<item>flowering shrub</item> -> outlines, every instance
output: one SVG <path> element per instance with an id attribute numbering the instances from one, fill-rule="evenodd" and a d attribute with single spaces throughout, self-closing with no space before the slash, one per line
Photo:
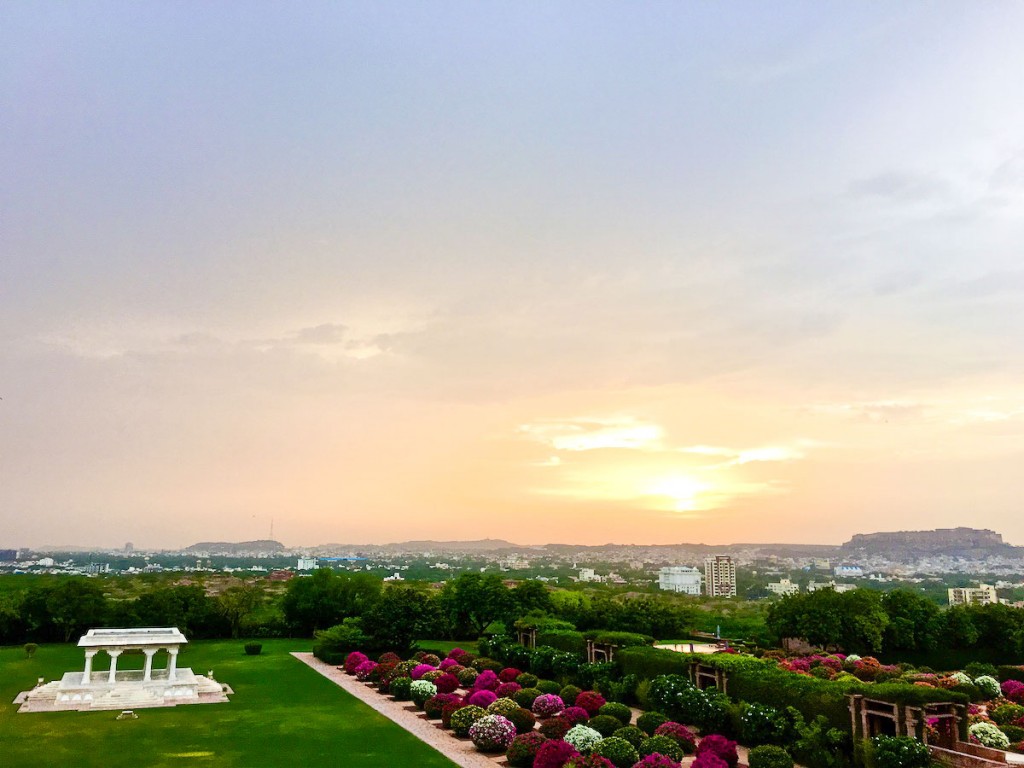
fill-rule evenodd
<path id="1" fill-rule="evenodd" d="M 378 662 L 382 664 L 389 663 L 399 664 L 402 660 L 401 657 L 396 654 L 392 652 L 385 652 L 378 658 Z"/>
<path id="2" fill-rule="evenodd" d="M 697 756 L 691 764 L 691 768 L 727 768 L 728 764 L 719 756 L 711 752 L 707 752 Z"/>
<path id="3" fill-rule="evenodd" d="M 536 718 L 529 710 L 518 706 L 515 710 L 504 714 L 514 725 L 518 734 L 528 733 L 533 730 L 536 723 Z"/>
<path id="4" fill-rule="evenodd" d="M 477 749 L 484 752 L 500 752 L 505 750 L 509 747 L 516 735 L 515 727 L 508 719 L 500 715 L 490 714 L 477 719 L 470 727 L 468 733 Z"/>
<path id="5" fill-rule="evenodd" d="M 973 682 L 970 676 L 963 672 L 959 671 L 949 675 L 949 679 L 954 682 L 955 685 L 969 685 Z"/>
<path id="6" fill-rule="evenodd" d="M 542 694 L 535 699 L 533 703 L 532 710 L 535 715 L 542 718 L 555 716 L 565 709 L 564 703 L 559 696 L 551 694 Z"/>
<path id="7" fill-rule="evenodd" d="M 424 704 L 423 709 L 429 719 L 436 719 L 441 718 L 444 707 L 448 704 L 453 703 L 459 703 L 461 707 L 461 698 L 454 694 L 441 692 L 428 699 Z"/>
<path id="8" fill-rule="evenodd" d="M 488 690 L 492 691 L 498 686 L 499 682 L 496 673 L 490 670 L 481 671 L 472 683 L 474 690 Z"/>
<path id="9" fill-rule="evenodd" d="M 486 707 L 489 713 L 502 715 L 507 717 L 508 713 L 513 712 L 521 707 L 516 702 L 508 698 L 498 698 Z"/>
<path id="10" fill-rule="evenodd" d="M 468 704 L 485 708 L 497 700 L 497 696 L 492 691 L 486 690 L 474 690 L 468 695 L 466 700 Z"/>
<path id="11" fill-rule="evenodd" d="M 599 693 L 595 691 L 584 691 L 577 696 L 573 706 L 585 709 L 590 717 L 597 715 L 601 707 L 606 704 L 605 698 Z"/>
<path id="12" fill-rule="evenodd" d="M 628 725 L 632 719 L 632 710 L 624 704 L 617 702 L 609 702 L 600 707 L 598 715 L 615 717 L 623 726 Z"/>
<path id="13" fill-rule="evenodd" d="M 442 705 L 441 716 L 443 728 L 451 728 L 451 718 L 455 712 L 467 706 L 461 699 L 454 702 L 450 702 Z"/>
<path id="14" fill-rule="evenodd" d="M 752 746 L 764 744 L 782 744 L 787 742 L 788 733 L 790 729 L 788 720 L 784 714 L 774 707 L 755 703 L 744 705 L 740 719 L 739 728 L 740 736 L 745 744 Z"/>
<path id="15" fill-rule="evenodd" d="M 447 673 L 443 673 L 433 681 L 437 689 L 441 693 L 452 693 L 460 686 L 458 678 L 454 675 Z"/>
<path id="16" fill-rule="evenodd" d="M 419 664 L 410 671 L 410 677 L 414 680 L 418 680 L 427 672 L 432 671 L 436 668 L 427 664 Z"/>
<path id="17" fill-rule="evenodd" d="M 683 755 L 683 751 L 679 745 L 669 737 L 665 736 L 655 735 L 647 738 L 643 740 L 638 748 L 638 752 L 640 756 L 647 756 L 656 753 L 664 755 L 678 762 L 682 760 Z"/>
<path id="18" fill-rule="evenodd" d="M 704 754 L 709 752 L 715 754 L 723 760 L 732 768 L 736 768 L 738 762 L 737 743 L 719 734 L 709 734 L 701 739 L 697 746 L 696 753 L 698 755 Z"/>
<path id="19" fill-rule="evenodd" d="M 654 731 L 654 735 L 663 736 L 671 739 L 687 754 L 694 752 L 696 748 L 696 737 L 692 731 L 686 727 L 678 723 L 671 721 L 667 721 L 658 726 Z"/>
<path id="20" fill-rule="evenodd" d="M 355 675 L 357 667 L 366 662 L 369 661 L 369 657 L 358 651 L 353 651 L 346 656 L 343 664 L 345 672 L 350 675 Z"/>
<path id="21" fill-rule="evenodd" d="M 426 680 L 431 682 L 435 682 L 438 678 L 444 675 L 445 673 L 439 669 L 433 668 L 422 675 L 420 679 Z"/>
<path id="22" fill-rule="evenodd" d="M 633 768 L 679 768 L 680 762 L 659 753 L 653 753 L 642 758 L 634 764 Z"/>
<path id="23" fill-rule="evenodd" d="M 653 735 L 657 727 L 669 719 L 659 712 L 652 711 L 648 711 L 639 716 L 637 720 L 637 726 L 648 735 Z"/>
<path id="24" fill-rule="evenodd" d="M 503 668 L 498 676 L 500 682 L 506 683 L 511 682 L 515 682 L 518 676 L 522 674 L 522 671 L 511 667 Z"/>
<path id="25" fill-rule="evenodd" d="M 995 707 L 988 711 L 991 719 L 1001 726 L 1016 724 L 1024 717 L 1024 706 L 1016 704 L 1006 703 Z"/>
<path id="26" fill-rule="evenodd" d="M 437 689 L 434 683 L 426 680 L 413 680 L 410 686 L 410 695 L 412 700 L 418 707 L 422 708 L 427 700 L 437 694 Z"/>
<path id="27" fill-rule="evenodd" d="M 638 748 L 642 741 L 649 736 L 635 726 L 626 726 L 615 731 L 613 735 L 619 738 L 622 738 L 629 742 L 634 748 Z"/>
<path id="28" fill-rule="evenodd" d="M 504 682 L 497 686 L 494 691 L 499 698 L 511 698 L 515 693 L 521 689 L 521 686 L 515 682 Z"/>
<path id="29" fill-rule="evenodd" d="M 578 750 L 568 743 L 562 740 L 549 740 L 540 746 L 534 759 L 533 768 L 562 768 L 569 759 L 579 754 Z"/>
<path id="30" fill-rule="evenodd" d="M 983 746 L 998 749 L 1008 749 L 1010 742 L 1009 738 L 995 725 L 991 723 L 979 722 L 969 726 L 969 733 L 971 738 Z"/>
<path id="31" fill-rule="evenodd" d="M 561 716 L 567 720 L 571 726 L 579 724 L 586 724 L 590 718 L 586 710 L 580 707 L 574 706 L 570 706 L 563 709 Z"/>
<path id="32" fill-rule="evenodd" d="M 927 746 L 910 737 L 876 736 L 871 739 L 872 750 L 877 768 L 926 768 L 930 765 L 931 757 Z"/>
<path id="33" fill-rule="evenodd" d="M 565 768 L 616 768 L 614 763 L 604 757 L 595 754 L 575 756 L 565 763 Z"/>
<path id="34" fill-rule="evenodd" d="M 452 667 L 460 666 L 456 660 L 450 657 L 444 659 L 439 662 L 438 668 L 444 671 L 448 671 Z"/>
<path id="35" fill-rule="evenodd" d="M 436 668 L 440 662 L 440 658 L 435 654 L 427 653 L 422 656 L 420 660 L 422 663 L 430 665 Z"/>
<path id="36" fill-rule="evenodd" d="M 533 768 L 536 753 L 547 740 L 543 735 L 533 732 L 527 732 L 515 737 L 509 747 L 506 755 L 510 768 Z"/>
<path id="37" fill-rule="evenodd" d="M 564 735 L 564 740 L 571 745 L 582 754 L 589 754 L 593 748 L 603 737 L 598 731 L 583 725 L 575 725 Z"/>
<path id="38" fill-rule="evenodd" d="M 987 699 L 995 698 L 1001 694 L 1001 688 L 999 682 L 993 677 L 986 675 L 982 675 L 974 679 L 974 684 Z"/>
<path id="39" fill-rule="evenodd" d="M 1002 683 L 1001 688 L 1001 692 L 1004 697 L 1009 700 L 1018 703 L 1024 703 L 1024 683 L 1017 680 L 1011 679 Z"/>
<path id="40" fill-rule="evenodd" d="M 380 665 L 376 662 L 368 659 L 355 667 L 354 674 L 358 680 L 364 682 L 371 680 L 371 676 Z"/>
<path id="41" fill-rule="evenodd" d="M 465 687 L 469 687 L 473 685 L 479 674 L 476 670 L 470 667 L 466 667 L 456 674 L 461 685 Z"/>
<path id="42" fill-rule="evenodd" d="M 458 736 L 468 736 L 470 728 L 477 720 L 487 715 L 485 710 L 478 706 L 468 705 L 452 713 L 450 720 L 451 727 L 454 733 Z"/>
<path id="43" fill-rule="evenodd" d="M 624 739 L 612 736 L 601 740 L 593 747 L 592 754 L 606 758 L 617 768 L 629 768 L 640 759 L 637 751 L 629 742 Z"/>
<path id="44" fill-rule="evenodd" d="M 572 726 L 566 719 L 561 716 L 545 719 L 541 724 L 539 729 L 541 733 L 550 739 L 559 740 L 563 740 L 565 735 Z"/>
<path id="45" fill-rule="evenodd" d="M 460 648 L 456 647 L 447 653 L 447 658 L 456 660 L 457 662 L 460 657 L 467 655 L 467 652 Z"/>

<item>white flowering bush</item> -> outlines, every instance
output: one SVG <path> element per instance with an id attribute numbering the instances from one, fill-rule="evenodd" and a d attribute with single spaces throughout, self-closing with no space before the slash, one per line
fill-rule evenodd
<path id="1" fill-rule="evenodd" d="M 995 724 L 984 722 L 981 722 L 970 725 L 969 730 L 970 736 L 974 737 L 982 746 L 998 749 L 1005 749 L 1009 747 L 1010 742 L 1008 737 Z"/>
<path id="2" fill-rule="evenodd" d="M 992 699 L 997 697 L 1001 694 L 1000 683 L 994 678 L 988 675 L 982 675 L 974 679 L 974 684 L 982 693 L 988 699 Z"/>
<path id="3" fill-rule="evenodd" d="M 427 700 L 437 694 L 437 689 L 435 684 L 426 680 L 420 679 L 412 682 L 410 686 L 410 696 L 417 707 L 422 708 Z"/>
<path id="4" fill-rule="evenodd" d="M 477 749 L 484 752 L 503 752 L 510 746 L 516 735 L 515 726 L 506 717 L 491 714 L 479 718 L 469 729 L 469 735 Z"/>
<path id="5" fill-rule="evenodd" d="M 954 681 L 959 685 L 965 684 L 969 685 L 973 683 L 971 677 L 962 671 L 958 671 L 951 674 L 950 679 Z"/>
<path id="6" fill-rule="evenodd" d="M 603 738 L 599 731 L 584 725 L 575 725 L 565 735 L 563 739 L 581 753 L 585 755 L 589 754 L 592 750 Z"/>
<path id="7" fill-rule="evenodd" d="M 846 656 L 845 661 L 851 664 L 857 661 L 860 661 L 862 657 L 857 654 L 850 654 Z"/>

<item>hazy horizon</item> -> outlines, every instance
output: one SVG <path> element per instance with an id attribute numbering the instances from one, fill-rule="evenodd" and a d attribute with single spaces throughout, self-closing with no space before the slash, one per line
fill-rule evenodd
<path id="1" fill-rule="evenodd" d="M 0 211 L 0 547 L 133 542 L 139 547 L 264 538 L 301 542 L 501 538 L 530 544 L 550 541 L 842 543 L 854 533 L 969 525 L 1024 541 L 1020 503 L 1024 454 L 1024 100 L 1021 4 L 668 3 L 453 3 L 47 4 L 0 1 Z"/>

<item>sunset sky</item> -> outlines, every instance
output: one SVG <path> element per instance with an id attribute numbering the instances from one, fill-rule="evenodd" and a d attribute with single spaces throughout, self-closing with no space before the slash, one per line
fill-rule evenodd
<path id="1" fill-rule="evenodd" d="M 57 544 L 175 547 L 201 540 L 242 540 L 274 536 L 288 545 L 498 537 L 522 543 L 841 542 L 858 532 L 959 526 L 988 527 L 1024 544 L 1024 3 L 659 2 L 0 3 L 0 548 Z"/>

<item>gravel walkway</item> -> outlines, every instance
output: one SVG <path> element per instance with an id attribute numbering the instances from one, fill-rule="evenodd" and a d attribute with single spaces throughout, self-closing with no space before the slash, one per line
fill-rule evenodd
<path id="1" fill-rule="evenodd" d="M 449 731 L 439 728 L 440 720 L 429 720 L 409 702 L 398 702 L 380 693 L 334 666 L 326 664 L 307 652 L 292 652 L 293 656 L 315 670 L 376 711 L 382 714 L 435 749 L 461 768 L 495 768 L 507 764 L 503 755 L 491 756 L 478 752 L 470 740 L 457 738 Z"/>

